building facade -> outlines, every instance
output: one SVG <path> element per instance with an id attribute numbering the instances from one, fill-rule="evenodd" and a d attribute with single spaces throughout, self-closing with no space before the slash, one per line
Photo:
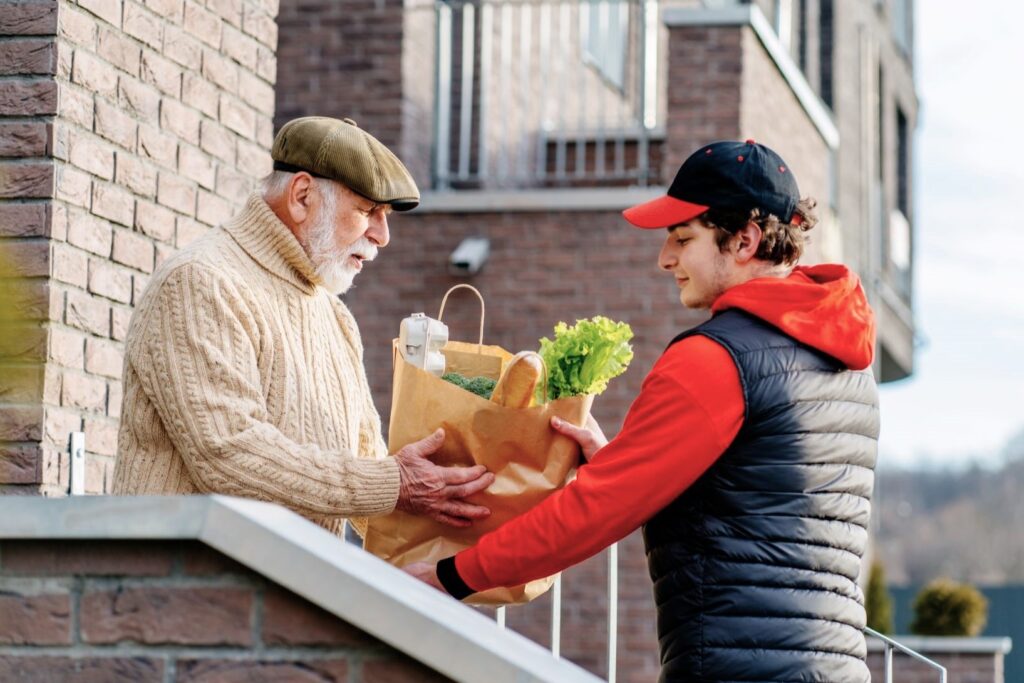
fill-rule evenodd
<path id="1" fill-rule="evenodd" d="M 486 341 L 514 350 L 535 348 L 556 322 L 601 314 L 630 323 L 636 332 L 634 366 L 598 399 L 593 410 L 610 435 L 616 431 L 645 374 L 671 338 L 702 318 L 679 307 L 675 285 L 654 266 L 661 235 L 627 229 L 620 209 L 664 192 L 680 162 L 697 146 L 712 139 L 756 139 L 778 150 L 795 170 L 805 193 L 818 199 L 822 221 L 812 234 L 809 261 L 842 260 L 860 273 L 880 319 L 877 375 L 886 382 L 913 372 L 913 140 L 918 108 L 914 84 L 912 3 L 908 0 L 602 1 L 443 3 L 416 0 L 231 0 L 26 0 L 7 4 L 0 18 L 0 212 L 7 308 L 0 337 L 0 494 L 61 496 L 77 485 L 88 494 L 109 491 L 120 410 L 122 347 L 132 309 L 154 268 L 176 250 L 233 213 L 268 166 L 274 126 L 306 113 L 351 117 L 400 154 L 425 192 L 420 210 L 393 218 L 393 241 L 345 298 L 361 324 L 371 384 L 386 424 L 389 412 L 391 347 L 400 320 L 416 310 L 434 314 L 446 289 L 467 280 L 487 297 Z M 639 536 L 634 533 L 619 546 L 618 679 L 649 681 L 658 669 L 651 589 Z M 607 559 L 600 556 L 565 573 L 562 653 L 597 674 L 607 675 Z M 544 644 L 550 640 L 550 595 L 508 613 L 508 624 Z M 488 239 L 489 259 L 469 280 L 453 273 L 449 256 L 470 235 Z M 446 317 L 454 338 L 472 340 L 481 315 L 472 299 L 457 297 Z M 72 433 L 84 433 L 84 472 L 75 476 L 70 447 Z"/>
<path id="2" fill-rule="evenodd" d="M 345 298 L 361 324 L 370 379 L 386 424 L 390 406 L 391 347 L 400 320 L 416 310 L 434 315 L 444 291 L 462 281 L 480 288 L 487 302 L 485 341 L 515 350 L 535 348 L 556 322 L 601 314 L 629 322 L 636 333 L 634 364 L 594 404 L 594 414 L 610 434 L 615 432 L 647 371 L 672 337 L 703 318 L 679 307 L 675 286 L 654 264 L 662 236 L 629 229 L 618 212 L 663 190 L 687 155 L 706 140 L 754 138 L 778 150 L 796 173 L 804 194 L 817 198 L 821 223 L 812 233 L 808 261 L 843 261 L 859 273 L 880 320 L 876 374 L 883 382 L 903 378 L 914 370 L 912 140 L 918 105 L 914 84 L 912 3 L 907 0 L 826 0 L 525 3 L 507 0 L 492 3 L 350 2 L 304 0 L 281 6 L 276 125 L 299 115 L 350 116 L 401 154 L 425 193 L 417 211 L 392 217 L 392 243 Z M 651 588 L 639 534 L 632 534 L 619 547 L 617 665 L 619 681 L 649 681 L 658 669 Z M 608 675 L 608 559 L 602 555 L 564 573 L 561 653 L 600 675 Z M 550 643 L 551 598 L 547 595 L 531 605 L 507 610 L 508 624 L 542 643 Z M 466 280 L 449 263 L 452 252 L 468 236 L 488 239 L 490 256 L 480 271 Z M 454 298 L 445 317 L 454 339 L 474 340 L 480 312 L 474 298 Z"/>

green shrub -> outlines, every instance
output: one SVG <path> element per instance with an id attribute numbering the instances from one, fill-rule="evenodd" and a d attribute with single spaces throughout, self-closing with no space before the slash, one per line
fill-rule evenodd
<path id="1" fill-rule="evenodd" d="M 883 634 L 891 634 L 893 630 L 893 608 L 891 595 L 887 589 L 884 568 L 880 561 L 875 560 L 871 566 L 867 588 L 866 600 L 867 626 Z"/>
<path id="2" fill-rule="evenodd" d="M 917 595 L 914 602 L 914 620 L 911 626 L 911 633 L 928 636 L 976 636 L 981 632 L 987 620 L 988 602 L 976 588 L 967 584 L 960 584 L 947 579 L 937 579 L 925 586 Z"/>

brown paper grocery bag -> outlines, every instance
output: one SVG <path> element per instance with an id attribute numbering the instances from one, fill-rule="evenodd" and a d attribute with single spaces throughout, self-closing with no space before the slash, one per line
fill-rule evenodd
<path id="1" fill-rule="evenodd" d="M 435 562 L 473 545 L 479 537 L 533 507 L 566 483 L 578 461 L 577 443 L 550 428 L 550 418 L 556 415 L 578 426 L 585 425 L 593 396 L 568 397 L 526 409 L 506 408 L 456 386 L 406 362 L 396 350 L 388 452 L 393 453 L 408 444 L 428 436 L 439 427 L 446 429 L 445 443 L 431 460 L 444 466 L 484 465 L 497 479 L 487 490 L 470 498 L 470 502 L 488 507 L 492 515 L 466 529 L 456 529 L 428 518 L 397 511 L 388 516 L 370 519 L 364 545 L 365 549 L 399 567 L 418 561 Z M 450 341 L 443 349 L 448 370 L 471 376 L 486 376 L 497 379 L 512 354 L 499 347 Z M 474 604 L 497 605 L 529 602 L 549 589 L 553 576 L 516 587 L 496 589 L 473 595 L 465 601 Z"/>

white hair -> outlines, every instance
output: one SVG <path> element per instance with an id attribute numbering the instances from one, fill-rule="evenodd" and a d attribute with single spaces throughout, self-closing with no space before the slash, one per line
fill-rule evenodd
<path id="1" fill-rule="evenodd" d="M 275 170 L 260 180 L 260 189 L 263 199 L 268 202 L 278 199 L 287 191 L 288 186 L 295 174 L 294 172 Z M 329 208 L 329 213 L 333 215 L 336 211 L 338 195 L 341 191 L 338 183 L 325 178 L 312 177 L 324 199 L 324 205 Z"/>
<path id="2" fill-rule="evenodd" d="M 260 189 L 263 199 L 268 202 L 277 198 L 285 192 L 288 184 L 295 174 L 291 172 L 278 170 L 274 170 L 269 174 L 260 180 Z"/>

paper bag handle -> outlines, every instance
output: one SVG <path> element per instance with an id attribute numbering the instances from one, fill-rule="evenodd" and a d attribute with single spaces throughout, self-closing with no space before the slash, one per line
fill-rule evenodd
<path id="1" fill-rule="evenodd" d="M 482 346 L 484 330 L 485 312 L 485 305 L 484 300 L 480 292 L 474 286 L 463 283 L 454 286 L 447 291 L 442 300 L 437 320 L 442 321 L 445 308 L 449 295 L 457 289 L 464 288 L 471 290 L 476 295 L 480 302 L 481 306 L 480 328 L 479 332 L 478 349 L 478 353 L 482 353 Z"/>

